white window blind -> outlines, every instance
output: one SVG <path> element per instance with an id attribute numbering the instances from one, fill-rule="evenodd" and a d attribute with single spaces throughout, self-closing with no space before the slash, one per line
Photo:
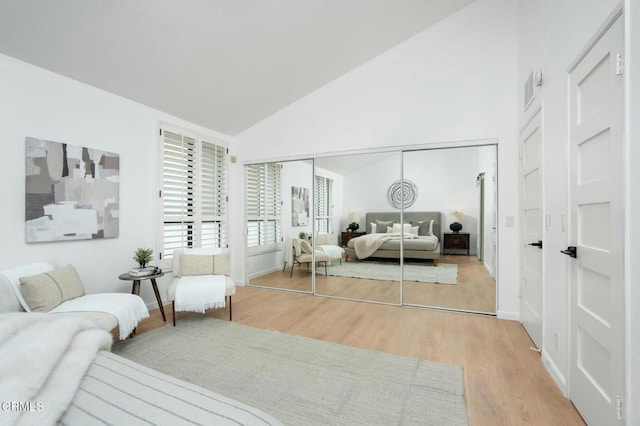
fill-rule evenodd
<path id="1" fill-rule="evenodd" d="M 226 226 L 227 222 L 227 200 L 226 163 L 227 149 L 204 139 L 198 135 L 164 127 L 161 131 L 162 147 L 162 177 L 163 181 L 161 194 L 163 223 L 161 257 L 165 259 L 172 258 L 174 250 L 183 248 L 206 247 L 222 248 L 227 246 Z"/>
<path id="2" fill-rule="evenodd" d="M 325 177 L 316 175 L 315 180 L 315 185 L 314 189 L 315 199 L 314 203 L 315 207 L 315 229 L 316 233 L 321 232 L 333 233 L 332 213 L 333 207 L 333 180 Z"/>
<path id="3" fill-rule="evenodd" d="M 282 200 L 281 165 L 276 163 L 250 165 L 246 167 L 247 179 L 246 195 L 247 199 L 247 244 L 250 252 L 255 252 L 277 248 L 282 241 Z"/>

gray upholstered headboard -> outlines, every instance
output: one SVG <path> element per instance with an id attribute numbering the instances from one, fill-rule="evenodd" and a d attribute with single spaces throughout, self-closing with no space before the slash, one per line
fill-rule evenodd
<path id="1" fill-rule="evenodd" d="M 440 240 L 441 238 L 440 220 L 441 212 L 411 212 L 404 212 L 403 218 L 405 223 L 411 223 L 416 225 L 420 222 L 434 220 L 433 232 Z M 376 220 L 385 221 L 392 221 L 400 224 L 400 212 L 368 212 L 366 215 L 366 232 L 371 234 L 371 222 L 375 223 Z"/>

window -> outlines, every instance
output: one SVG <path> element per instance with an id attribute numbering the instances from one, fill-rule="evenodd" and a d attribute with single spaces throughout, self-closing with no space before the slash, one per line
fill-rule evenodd
<path id="1" fill-rule="evenodd" d="M 282 165 L 275 163 L 250 165 L 246 167 L 247 179 L 246 195 L 247 199 L 247 244 L 249 253 L 254 253 L 277 249 L 282 241 L 282 192 L 281 175 Z"/>
<path id="2" fill-rule="evenodd" d="M 316 175 L 315 180 L 315 232 L 325 232 L 331 234 L 333 233 L 332 215 L 333 205 L 333 180 L 325 177 Z"/>
<path id="3" fill-rule="evenodd" d="M 162 191 L 160 192 L 163 222 L 161 232 L 162 236 L 161 259 L 169 259 L 173 257 L 174 250 L 184 248 L 209 247 L 218 248 L 227 247 L 227 198 L 226 165 L 227 148 L 195 133 L 164 127 L 160 131 L 162 143 Z"/>

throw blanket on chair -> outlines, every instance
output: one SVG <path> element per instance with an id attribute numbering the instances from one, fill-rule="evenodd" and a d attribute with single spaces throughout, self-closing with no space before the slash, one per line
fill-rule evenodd
<path id="1" fill-rule="evenodd" d="M 354 249 L 358 258 L 363 259 L 370 256 L 386 242 L 394 239 L 399 240 L 403 238 L 408 239 L 414 239 L 418 237 L 409 233 L 401 234 L 403 233 L 377 233 L 373 234 L 366 234 L 353 239 L 354 243 Z"/>
<path id="2" fill-rule="evenodd" d="M 201 276 L 184 276 L 180 278 L 176 288 L 174 311 L 183 311 L 203 313 L 210 308 L 225 308 L 225 297 L 226 277 L 223 275 L 205 275 Z"/>
<path id="3" fill-rule="evenodd" d="M 97 328 L 89 320 L 68 317 L 60 318 L 47 314 L 31 313 L 0 314 L 0 401 L 28 404 L 27 409 L 3 411 L 0 415 L 0 424 L 27 424 L 52 425 L 58 422 L 72 400 L 85 373 L 100 350 L 110 350 L 112 338 L 108 332 Z"/>

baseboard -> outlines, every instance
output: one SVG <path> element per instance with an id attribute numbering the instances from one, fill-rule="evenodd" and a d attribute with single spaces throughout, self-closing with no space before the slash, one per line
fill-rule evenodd
<path id="1" fill-rule="evenodd" d="M 503 311 L 498 310 L 496 314 L 498 319 L 511 320 L 518 321 L 520 320 L 520 316 L 519 312 L 515 312 Z"/>
<path id="2" fill-rule="evenodd" d="M 249 280 L 253 278 L 255 278 L 264 275 L 278 271 L 282 271 L 282 267 L 277 266 L 272 268 L 261 271 L 256 272 L 248 276 Z M 287 266 L 291 267 L 288 265 L 287 265 Z"/>
<path id="3" fill-rule="evenodd" d="M 541 355 L 541 359 L 543 364 L 564 396 L 568 398 L 568 390 L 566 380 L 560 371 L 560 370 L 548 354 L 548 353 L 543 350 Z"/>
<path id="4" fill-rule="evenodd" d="M 483 262 L 483 266 L 484 266 L 486 271 L 488 272 L 490 276 L 495 278 L 494 275 L 493 271 L 490 265 L 485 262 Z"/>

